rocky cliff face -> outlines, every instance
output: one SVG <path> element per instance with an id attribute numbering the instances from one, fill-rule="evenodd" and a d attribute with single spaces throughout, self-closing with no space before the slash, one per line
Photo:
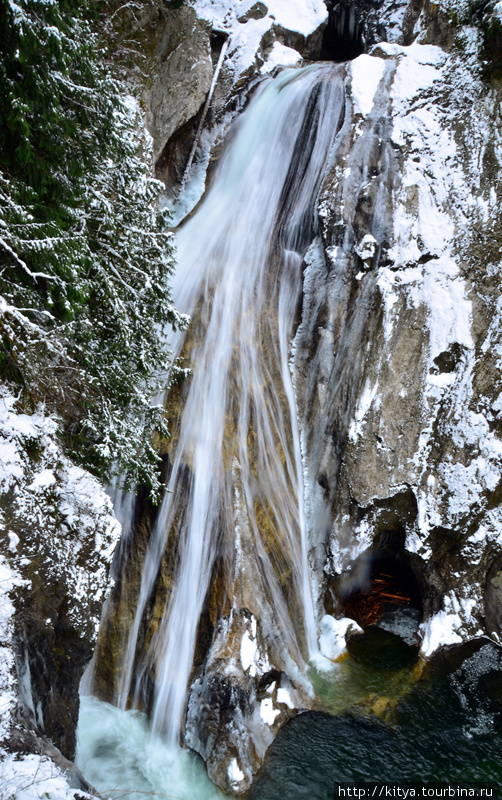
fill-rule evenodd
<path id="1" fill-rule="evenodd" d="M 496 220 L 500 185 L 490 159 L 498 160 L 497 90 L 489 90 L 475 77 L 476 63 L 455 51 L 448 55 L 437 48 L 415 44 L 409 49 L 379 44 L 370 58 L 363 56 L 352 64 L 351 93 L 357 118 L 347 131 L 349 142 L 327 180 L 321 203 L 322 243 L 312 249 L 302 324 L 297 335 L 298 393 L 303 421 L 313 537 L 318 547 L 317 561 L 338 613 L 342 612 L 340 579 L 361 553 L 379 549 L 381 530 L 398 532 L 423 581 L 425 611 L 422 647 L 428 653 L 440 644 L 487 632 L 498 637 L 495 586 L 500 544 L 498 493 L 500 465 L 496 407 L 499 375 L 491 340 L 497 314 L 492 279 L 498 268 Z M 363 108 L 357 94 L 369 84 L 358 70 L 366 64 L 376 78 L 374 101 Z M 329 548 L 328 562 L 323 563 L 325 542 Z"/>
<path id="2" fill-rule="evenodd" d="M 127 66 L 143 87 L 147 125 L 153 137 L 157 168 L 172 198 L 177 192 L 223 39 L 230 34 L 230 43 L 179 216 L 196 206 L 234 117 L 259 80 L 280 66 L 298 64 L 302 58 L 352 59 L 345 68 L 345 118 L 336 140 L 319 200 L 317 234 L 305 257 L 302 308 L 291 357 L 302 442 L 310 562 L 324 667 L 344 652 L 350 620 L 363 623 L 362 600 L 354 612 L 354 588 L 362 598 L 382 565 L 401 581 L 396 592 L 412 597 L 423 658 L 441 647 L 484 635 L 499 643 L 502 636 L 501 434 L 502 390 L 500 341 L 501 201 L 500 74 L 488 57 L 501 28 L 495 11 L 476 19 L 466 8 L 400 3 L 336 3 L 298 2 L 286 13 L 281 2 L 200 2 L 174 10 L 148 3 L 142 16 L 123 21 L 123 32 L 134 28 L 148 53 L 146 69 Z M 16 434 L 10 443 L 21 456 L 17 486 L 25 485 L 22 514 L 16 487 L 6 484 L 1 497 L 6 517 L 1 552 L 19 600 L 5 617 L 4 640 L 10 651 L 6 687 L 17 669 L 16 692 L 8 696 L 9 722 L 2 732 L 5 743 L 20 720 L 21 733 L 73 757 L 77 683 L 92 647 L 114 530 L 105 501 L 96 509 L 82 473 L 74 473 L 44 437 L 43 428 Z M 201 618 L 183 736 L 186 744 L 204 756 L 211 778 L 230 794 L 247 790 L 276 732 L 298 709 L 317 706 L 312 684 L 274 650 L 269 599 L 257 593 L 252 549 L 234 555 L 232 542 L 224 542 Z M 143 558 L 157 513 L 140 500 L 116 565 L 116 581 L 98 642 L 94 689 L 104 699 L 116 699 L 124 646 L 139 591 Z M 143 647 L 156 630 L 171 583 L 176 542 L 170 540 L 138 640 Z M 146 682 L 142 705 L 149 709 L 154 674 Z M 75 509 L 62 505 L 61 495 L 77 497 Z"/>
<path id="3" fill-rule="evenodd" d="M 234 6 L 199 3 L 198 13 L 233 35 L 214 109 L 198 155 L 202 175 L 247 87 L 280 63 L 294 63 L 299 57 L 356 58 L 346 66 L 346 113 L 319 201 L 319 232 L 305 259 L 303 308 L 292 360 L 302 438 L 311 561 L 323 653 L 329 659 L 342 651 L 347 624 L 336 621 L 353 615 L 346 600 L 362 572 L 380 561 L 404 577 L 401 591 L 414 593 L 422 655 L 426 657 L 440 647 L 483 635 L 499 642 L 502 635 L 502 554 L 500 488 L 502 448 L 499 431 L 500 359 L 498 354 L 501 190 L 500 89 L 496 75 L 479 62 L 487 37 L 466 10 L 411 3 L 374 5 L 333 3 L 314 34 L 285 34 L 270 5 L 256 4 L 238 15 Z M 312 705 L 314 695 L 267 650 L 267 619 L 260 619 L 260 597 L 234 612 L 218 593 L 226 584 L 225 574 L 217 574 L 208 604 L 209 625 L 201 622 L 198 658 L 188 705 L 185 741 L 205 758 L 211 777 L 228 792 L 245 791 L 275 732 L 297 708 Z M 308 38 L 318 46 L 303 49 Z"/>
<path id="4" fill-rule="evenodd" d="M 94 648 L 107 583 L 109 566 L 120 528 L 112 512 L 111 502 L 95 479 L 67 460 L 57 440 L 57 424 L 40 411 L 28 416 L 16 404 L 16 398 L 3 390 L 0 405 L 2 435 L 0 443 L 0 506 L 1 520 L 0 543 L 0 623 L 2 654 L 0 669 L 0 777 L 3 791 L 16 791 L 22 783 L 28 791 L 32 784 L 61 792 L 67 784 L 76 788 L 89 788 L 71 761 L 75 754 L 75 734 L 79 704 L 78 693 L 80 679 Z"/>

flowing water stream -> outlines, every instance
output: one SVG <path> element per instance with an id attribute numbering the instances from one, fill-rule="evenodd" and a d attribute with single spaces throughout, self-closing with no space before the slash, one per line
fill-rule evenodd
<path id="1" fill-rule="evenodd" d="M 290 343 L 302 290 L 302 258 L 315 233 L 315 203 L 335 135 L 343 115 L 344 97 L 340 67 L 320 64 L 301 70 L 288 70 L 262 88 L 236 126 L 231 143 L 203 205 L 177 236 L 178 266 L 172 289 L 176 306 L 194 319 L 188 337 L 181 334 L 175 344 L 177 354 L 186 357 L 193 372 L 180 409 L 171 418 L 173 444 L 170 450 L 170 473 L 164 498 L 146 553 L 138 602 L 126 645 L 117 691 L 118 708 L 141 705 L 143 686 L 154 669 L 153 727 L 173 744 L 177 743 L 193 661 L 198 625 L 221 542 L 231 541 L 236 555 L 227 572 L 239 572 L 239 536 L 244 533 L 251 540 L 263 586 L 260 593 L 269 600 L 278 645 L 301 670 L 316 648 L 316 627 L 308 566 L 303 501 L 303 477 L 295 401 L 288 360 Z M 173 578 L 162 616 L 145 653 L 138 652 L 138 636 L 168 542 L 172 541 Z M 282 573 L 289 575 L 285 588 Z"/>
<path id="2" fill-rule="evenodd" d="M 173 286 L 175 305 L 194 320 L 187 335 L 179 333 L 174 350 L 192 370 L 191 378 L 167 401 L 172 430 L 166 491 L 144 557 L 141 581 L 114 688 L 116 708 L 89 697 L 83 698 L 79 732 L 78 762 L 87 778 L 104 792 L 117 787 L 116 796 L 133 791 L 157 796 L 204 800 L 221 796 L 207 779 L 201 761 L 178 746 L 193 664 L 199 625 L 217 559 L 223 549 L 227 555 L 227 577 L 232 598 L 243 581 L 243 540 L 255 557 L 254 575 L 268 604 L 262 613 L 273 617 L 273 642 L 291 671 L 306 674 L 308 662 L 318 648 L 303 504 L 303 472 L 294 392 L 289 366 L 290 344 L 298 319 L 302 293 L 302 259 L 316 232 L 316 200 L 344 113 L 343 67 L 319 64 L 300 70 L 287 70 L 261 86 L 235 126 L 211 188 L 201 206 L 177 235 L 178 267 Z M 163 560 L 168 557 L 170 579 L 162 612 L 145 638 L 144 631 Z M 252 798 L 283 796 L 264 774 Z M 279 741 L 278 774 L 290 768 Z M 346 693 L 348 684 L 335 680 L 330 691 Z M 312 725 L 314 741 L 331 733 L 318 734 L 319 721 Z M 151 724 L 137 709 L 151 707 Z M 347 722 L 356 740 L 365 734 Z M 146 688 L 153 686 L 153 697 L 145 704 Z M 298 742 L 308 741 L 308 733 L 301 729 Z M 290 797 L 304 796 L 298 787 Z"/>

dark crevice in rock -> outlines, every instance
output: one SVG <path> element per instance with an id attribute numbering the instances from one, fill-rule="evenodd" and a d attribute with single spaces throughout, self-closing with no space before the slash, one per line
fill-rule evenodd
<path id="1" fill-rule="evenodd" d="M 455 372 L 465 353 L 467 348 L 463 345 L 455 342 L 448 347 L 448 349 L 440 353 L 433 361 L 435 365 L 430 371 L 436 374 L 447 373 L 451 373 Z"/>
<path id="2" fill-rule="evenodd" d="M 353 619 L 362 627 L 364 631 L 349 631 L 346 636 L 347 650 L 354 659 L 373 668 L 398 670 L 407 667 L 417 660 L 419 652 L 419 641 L 418 630 L 423 614 L 422 586 L 417 576 L 417 570 L 411 556 L 404 548 L 405 529 L 382 531 L 379 537 L 379 549 L 368 550 L 356 560 L 350 572 L 342 578 L 340 589 L 344 614 Z"/>
<path id="3" fill-rule="evenodd" d="M 202 106 L 198 113 L 177 130 L 168 141 L 155 166 L 155 176 L 165 184 L 168 193 L 181 184 L 194 139 L 202 113 Z"/>
<path id="4" fill-rule="evenodd" d="M 445 14 L 439 14 L 435 5 L 427 0 L 409 0 L 408 4 L 395 0 L 361 0 L 357 3 L 352 0 L 324 0 L 330 16 L 324 31 L 320 59 L 338 62 L 349 61 L 370 50 L 378 42 L 394 41 L 404 45 L 410 45 L 416 37 L 415 26 L 421 12 L 432 31 L 430 40 L 437 44 L 451 43 L 451 28 Z M 435 41 L 434 35 L 439 36 L 441 41 Z"/>
<path id="5" fill-rule="evenodd" d="M 342 62 L 351 60 L 367 51 L 361 14 L 358 7 L 351 1 L 332 2 L 334 0 L 327 0 L 326 4 L 329 12 L 328 22 L 324 31 L 321 52 L 321 59 Z"/>
<path id="6" fill-rule="evenodd" d="M 353 619 L 363 628 L 377 624 L 382 617 L 399 609 L 410 611 L 417 628 L 425 613 L 429 611 L 431 590 L 427 582 L 423 563 L 419 557 L 407 551 L 405 546 L 407 534 L 413 530 L 418 512 L 416 497 L 409 487 L 391 497 L 375 500 L 366 508 L 354 507 L 354 524 L 366 523 L 373 531 L 372 546 L 356 558 L 344 573 L 328 577 L 324 599 L 326 611 L 336 616 L 344 615 Z"/>
<path id="7" fill-rule="evenodd" d="M 28 728 L 34 728 L 41 737 L 51 740 L 66 758 L 74 759 L 76 745 L 76 726 L 79 708 L 78 684 L 92 653 L 90 640 L 74 627 L 69 619 L 68 597 L 62 585 L 48 587 L 43 598 L 23 588 L 16 600 L 17 611 L 14 630 L 14 648 L 17 674 L 19 683 L 20 713 Z M 52 618 L 52 625 L 47 622 Z"/>
<path id="8" fill-rule="evenodd" d="M 282 672 L 276 669 L 271 669 L 271 670 L 262 675 L 259 682 L 258 687 L 258 693 L 263 693 L 275 682 L 279 684 L 282 676 Z"/>
<path id="9" fill-rule="evenodd" d="M 211 60 L 214 68 L 217 64 L 223 45 L 227 38 L 223 33 L 213 29 L 210 36 Z"/>

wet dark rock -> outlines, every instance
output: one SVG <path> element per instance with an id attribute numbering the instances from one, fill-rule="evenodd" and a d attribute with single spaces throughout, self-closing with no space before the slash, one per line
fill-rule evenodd
<path id="1" fill-rule="evenodd" d="M 20 690 L 20 715 L 43 736 L 52 741 L 65 757 L 71 760 L 75 757 L 76 739 L 76 727 L 79 709 L 79 682 L 92 654 L 93 643 L 65 621 L 65 598 L 59 597 L 52 587 L 46 587 L 43 595 L 37 598 L 30 593 L 17 601 L 14 642 Z M 47 625 L 47 615 L 54 613 L 57 603 L 61 604 L 56 612 L 56 623 L 52 626 Z M 29 693 L 24 689 L 29 686 Z"/>
<path id="2" fill-rule="evenodd" d="M 268 12 L 268 8 L 264 3 L 259 0 L 256 2 L 244 13 L 237 18 L 239 23 L 245 23 L 251 19 L 257 20 L 262 18 L 266 16 Z"/>

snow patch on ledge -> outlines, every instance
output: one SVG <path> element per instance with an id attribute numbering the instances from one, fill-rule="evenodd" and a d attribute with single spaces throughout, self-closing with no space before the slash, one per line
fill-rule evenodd
<path id="1" fill-rule="evenodd" d="M 269 10 L 269 14 L 275 18 L 275 22 L 288 30 L 295 31 L 305 36 L 309 36 L 324 22 L 328 20 L 328 12 L 325 3 L 321 0 L 265 0 Z"/>
<path id="2" fill-rule="evenodd" d="M 240 783 L 244 778 L 244 773 L 240 769 L 236 758 L 233 758 L 229 764 L 227 772 L 230 783 Z"/>
<path id="3" fill-rule="evenodd" d="M 261 72 L 265 74 L 271 72 L 275 67 L 280 66 L 291 67 L 301 61 L 301 56 L 297 51 L 278 42 L 275 42 L 265 64 L 261 68 Z"/>
<path id="4" fill-rule="evenodd" d="M 369 114 L 373 107 L 375 95 L 379 84 L 385 70 L 385 61 L 376 57 L 364 54 L 349 63 L 352 76 L 352 80 L 350 84 L 354 107 L 354 111 L 365 116 Z"/>
<path id="5" fill-rule="evenodd" d="M 276 717 L 280 714 L 280 710 L 275 708 L 273 702 L 272 698 L 266 698 L 261 701 L 260 708 L 260 717 L 263 722 L 269 726 L 273 725 Z"/>
<path id="6" fill-rule="evenodd" d="M 243 671 L 248 673 L 252 678 L 258 674 L 262 674 L 270 669 L 270 665 L 267 658 L 266 654 L 260 653 L 258 645 L 257 632 L 257 622 L 255 617 L 251 616 L 250 624 L 242 636 L 240 648 L 240 660 Z"/>
<path id="7" fill-rule="evenodd" d="M 267 14 L 260 19 L 250 19 L 244 23 L 237 21 L 243 12 L 243 6 L 240 0 L 195 0 L 194 6 L 199 17 L 208 21 L 213 27 L 225 30 L 230 36 L 230 45 L 225 64 L 232 72 L 235 80 L 254 64 L 261 47 L 263 36 L 275 26 L 307 37 L 314 33 L 328 18 L 328 12 L 323 0 L 266 0 Z M 265 67 L 263 71 L 268 72 L 275 66 L 289 66 L 293 64 L 292 48 L 282 46 L 282 51 L 276 50 L 266 63 L 270 67 Z"/>
<path id="8" fill-rule="evenodd" d="M 328 12 L 323 0 L 263 0 L 269 12 L 263 19 L 267 20 L 268 28 L 274 22 L 287 30 L 309 36 L 328 18 Z M 231 34 L 237 32 L 256 20 L 250 20 L 246 23 L 239 23 L 236 18 L 243 13 L 242 3 L 238 0 L 195 0 L 194 5 L 196 9 L 198 16 L 211 22 L 215 27 L 226 28 Z"/>
<path id="9" fill-rule="evenodd" d="M 44 797 L 53 800 L 67 800 L 81 798 L 90 798 L 91 796 L 80 790 L 72 789 L 64 775 L 49 759 L 34 754 L 14 756 L 3 752 L 0 747 L 0 784 L 2 792 L 2 797 L 18 800 L 39 800 Z"/>
<path id="10" fill-rule="evenodd" d="M 485 635 L 482 629 L 477 629 L 473 612 L 477 605 L 477 600 L 473 598 L 460 598 L 453 592 L 443 598 L 444 608 L 428 620 L 420 625 L 420 631 L 422 639 L 420 651 L 426 657 L 430 656 L 441 647 L 460 643 L 469 638 Z"/>
<path id="11" fill-rule="evenodd" d="M 346 651 L 346 634 L 349 629 L 362 630 L 358 624 L 353 619 L 349 618 L 336 619 L 332 616 L 327 614 L 321 620 L 320 625 L 319 648 L 322 655 L 329 660 L 334 661 Z"/>
<path id="12" fill-rule="evenodd" d="M 281 687 L 277 689 L 277 693 L 276 695 L 278 703 L 286 705 L 289 709 L 295 709 L 295 704 L 292 699 L 289 691 L 285 688 Z"/>

